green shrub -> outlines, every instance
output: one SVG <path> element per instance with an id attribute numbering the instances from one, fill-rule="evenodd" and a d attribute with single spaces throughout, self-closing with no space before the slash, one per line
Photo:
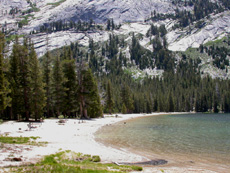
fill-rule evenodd
<path id="1" fill-rule="evenodd" d="M 63 119 L 64 117 L 65 116 L 62 115 L 58 116 L 58 119 Z"/>
<path id="2" fill-rule="evenodd" d="M 92 157 L 92 161 L 95 162 L 100 162 L 101 160 L 99 156 L 97 155 L 93 156 Z"/>
<path id="3" fill-rule="evenodd" d="M 132 169 L 135 171 L 142 171 L 144 169 L 142 167 L 138 166 L 132 166 Z"/>
<path id="4" fill-rule="evenodd" d="M 21 28 L 25 25 L 27 25 L 29 21 L 26 19 L 24 19 L 20 21 L 19 20 L 18 27 Z"/>
<path id="5" fill-rule="evenodd" d="M 57 164 L 57 161 L 55 160 L 54 155 L 48 155 L 50 156 L 45 156 L 44 161 L 43 159 L 42 164 L 46 164 L 50 165 L 53 164 Z"/>

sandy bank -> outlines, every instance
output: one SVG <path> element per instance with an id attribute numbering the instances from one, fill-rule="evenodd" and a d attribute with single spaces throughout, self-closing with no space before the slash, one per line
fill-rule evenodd
<path id="1" fill-rule="evenodd" d="M 70 150 L 81 153 L 95 155 L 99 155 L 103 162 L 138 162 L 147 161 L 148 158 L 130 152 L 123 149 L 117 149 L 107 146 L 101 144 L 95 141 L 94 133 L 103 126 L 112 124 L 117 122 L 126 120 L 128 119 L 146 116 L 151 116 L 144 114 L 140 114 L 122 115 L 120 113 L 118 118 L 115 118 L 115 116 L 105 116 L 105 118 L 80 121 L 79 120 L 71 119 L 67 120 L 65 124 L 61 125 L 57 123 L 57 119 L 50 120 L 46 120 L 42 123 L 35 125 L 38 127 L 31 130 L 28 129 L 28 123 L 20 122 L 16 122 L 10 121 L 0 125 L 0 135 L 9 134 L 9 136 L 20 136 L 25 137 L 34 136 L 38 136 L 41 138 L 37 141 L 45 141 L 49 143 L 44 147 L 20 145 L 15 146 L 11 145 L 6 145 L 2 148 L 0 148 L 0 166 L 18 165 L 19 164 L 26 163 L 35 162 L 42 158 L 42 156 L 54 153 L 63 150 Z M 162 170 L 166 170 L 168 172 L 209 172 L 211 171 L 190 167 L 183 168 L 181 167 L 173 167 L 161 166 L 163 167 L 155 166 L 157 167 L 145 168 L 143 172 L 162 172 Z M 8 157 L 13 155 L 15 157 L 22 157 L 22 162 L 12 162 L 7 160 Z M 151 114 L 152 115 L 159 115 L 159 113 Z"/>

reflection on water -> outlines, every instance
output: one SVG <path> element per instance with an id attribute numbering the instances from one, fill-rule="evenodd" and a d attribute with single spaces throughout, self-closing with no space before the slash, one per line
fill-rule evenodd
<path id="1" fill-rule="evenodd" d="M 131 120 L 125 124 L 124 123 L 120 123 L 104 128 L 96 135 L 105 142 L 111 144 L 116 144 L 117 146 L 129 148 L 148 153 L 152 153 L 167 158 L 176 160 L 175 158 L 183 160 L 185 159 L 190 160 L 195 160 L 199 162 L 209 163 L 213 163 L 230 168 L 230 114 L 188 114 L 184 115 L 165 115 L 140 118 Z"/>

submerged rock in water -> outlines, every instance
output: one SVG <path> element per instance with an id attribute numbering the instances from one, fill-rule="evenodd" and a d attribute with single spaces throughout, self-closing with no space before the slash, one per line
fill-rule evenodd
<path id="1" fill-rule="evenodd" d="M 119 163 L 120 165 L 124 164 L 125 165 L 163 165 L 168 163 L 168 161 L 161 159 L 156 159 L 158 160 L 153 160 L 142 162 L 130 163 L 122 162 L 124 163 Z"/>

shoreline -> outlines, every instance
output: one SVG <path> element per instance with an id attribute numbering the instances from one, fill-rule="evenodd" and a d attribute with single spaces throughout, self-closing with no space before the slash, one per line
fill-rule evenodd
<path id="1" fill-rule="evenodd" d="M 97 131 L 105 126 L 108 126 L 120 122 L 133 119 L 134 118 L 140 118 L 148 116 L 156 116 L 166 114 L 186 114 L 184 113 L 155 113 L 151 114 L 119 114 L 116 119 L 115 114 L 111 115 L 105 115 L 105 118 L 96 119 L 88 120 L 80 120 L 72 119 L 68 119 L 64 126 L 57 123 L 58 119 L 48 119 L 43 122 L 40 126 L 33 130 L 29 131 L 27 125 L 29 123 L 21 122 L 15 122 L 11 121 L 4 123 L 0 125 L 0 135 L 7 133 L 11 136 L 17 137 L 20 136 L 25 137 L 34 136 L 38 136 L 41 138 L 37 141 L 43 141 L 48 142 L 47 146 L 43 147 L 30 146 L 22 145 L 21 144 L 22 148 L 9 145 L 12 149 L 12 150 L 3 151 L 0 149 L 1 154 L 0 159 L 0 167 L 11 166 L 16 166 L 21 164 L 34 163 L 40 160 L 46 155 L 53 154 L 60 151 L 70 150 L 79 153 L 94 155 L 98 155 L 101 157 L 101 161 L 105 163 L 112 162 L 116 162 L 120 163 L 125 162 L 133 163 L 140 162 L 149 161 L 149 158 L 129 151 L 124 148 L 116 148 L 99 143 L 96 139 L 95 134 Z M 213 172 L 213 171 L 201 169 L 197 167 L 184 167 L 180 164 L 179 167 L 166 164 L 167 165 L 151 166 L 143 166 L 144 169 L 143 172 L 161 172 L 161 170 L 164 170 L 172 172 L 183 172 L 187 171 L 192 172 Z M 17 162 L 3 161 L 13 153 L 17 157 L 21 157 L 23 162 Z"/>
<path id="2" fill-rule="evenodd" d="M 139 150 L 141 149 L 131 147 L 130 144 L 123 143 L 117 143 L 114 141 L 107 141 L 100 138 L 100 134 L 103 134 L 103 130 L 105 130 L 109 130 L 110 128 L 105 127 L 105 129 L 102 128 L 97 131 L 96 134 L 98 137 L 96 141 L 108 147 L 112 147 L 117 149 L 120 150 L 125 150 L 126 152 L 130 152 L 141 156 L 146 159 L 147 159 L 143 164 L 139 162 L 135 162 L 138 164 L 142 165 L 145 171 L 148 172 L 160 172 L 164 171 L 169 172 L 176 172 L 174 173 L 181 172 L 220 172 L 227 173 L 228 168 L 224 164 L 220 163 L 222 167 L 221 168 L 217 168 L 219 164 L 215 162 L 211 162 L 207 161 L 204 157 L 203 159 L 192 156 L 187 157 L 187 156 L 181 154 L 177 155 L 171 153 L 166 155 L 158 152 L 150 152 L 146 150 Z M 111 127 L 113 129 L 112 131 L 118 128 L 124 124 L 128 123 L 132 121 L 136 121 L 136 119 L 152 116 L 168 115 L 189 114 L 193 114 L 194 112 L 175 112 L 171 113 L 163 113 L 149 114 L 138 117 L 132 118 L 125 120 L 120 121 L 112 125 L 114 125 L 118 127 Z M 134 164 L 128 162 L 130 161 L 127 161 L 120 164 Z M 166 163 L 163 162 L 166 161 Z"/>

